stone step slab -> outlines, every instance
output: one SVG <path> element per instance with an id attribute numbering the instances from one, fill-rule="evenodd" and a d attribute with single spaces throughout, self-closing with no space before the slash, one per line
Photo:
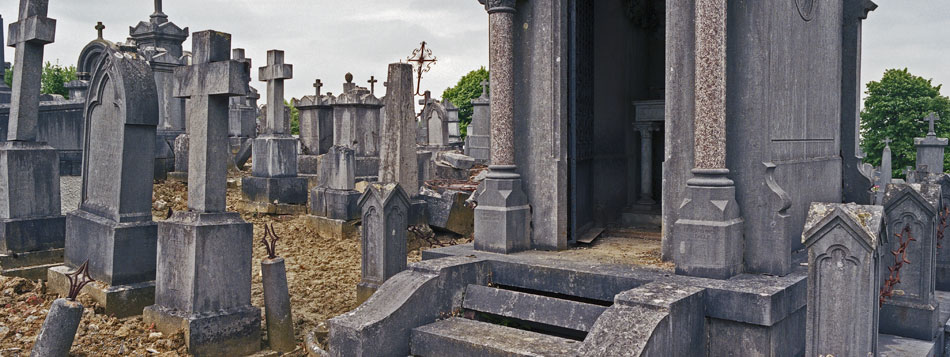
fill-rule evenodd
<path id="1" fill-rule="evenodd" d="M 589 332 L 598 318 L 602 315 L 606 307 L 592 304 L 556 298 L 513 291 L 478 285 L 468 285 L 463 303 L 463 309 L 476 311 L 505 317 L 569 329 L 578 331 Z"/>
<path id="2" fill-rule="evenodd" d="M 410 343 L 411 354 L 415 356 L 428 357 L 457 357 L 470 356 L 493 357 L 536 356 L 576 356 L 581 342 L 498 325 L 455 317 L 413 329 L 411 334 Z"/>

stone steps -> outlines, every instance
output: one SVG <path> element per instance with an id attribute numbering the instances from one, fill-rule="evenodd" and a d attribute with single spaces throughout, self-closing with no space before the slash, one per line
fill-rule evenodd
<path id="1" fill-rule="evenodd" d="M 411 330 L 410 347 L 412 356 L 433 357 L 478 356 L 482 357 L 539 356 L 576 356 L 582 342 L 478 321 L 454 317 Z"/>
<path id="2" fill-rule="evenodd" d="M 578 331 L 589 332 L 594 323 L 606 309 L 604 306 L 540 295 L 533 294 L 478 285 L 468 285 L 462 307 L 466 310 L 490 314 L 505 318 L 513 319 Z"/>

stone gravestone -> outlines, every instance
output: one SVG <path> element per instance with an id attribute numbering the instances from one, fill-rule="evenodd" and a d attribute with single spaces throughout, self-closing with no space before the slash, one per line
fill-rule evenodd
<path id="1" fill-rule="evenodd" d="M 238 213 L 226 212 L 226 181 L 228 150 L 228 97 L 247 95 L 247 81 L 244 63 L 230 60 L 230 34 L 208 30 L 193 34 L 193 65 L 178 68 L 174 73 L 178 82 L 176 96 L 187 99 L 187 115 L 190 134 L 188 193 L 188 211 L 175 212 L 171 218 L 159 223 L 159 233 L 155 304 L 144 309 L 144 321 L 169 336 L 183 330 L 189 353 L 197 355 L 249 355 L 260 349 L 261 312 L 251 304 L 251 273 L 253 226 L 245 222 Z"/>
<path id="2" fill-rule="evenodd" d="M 357 302 L 361 303 L 368 299 L 384 282 L 394 275 L 406 269 L 407 265 L 407 237 L 410 202 L 405 192 L 397 183 L 372 183 L 366 190 L 358 202 L 362 213 L 362 278 L 357 287 Z"/>
<path id="3" fill-rule="evenodd" d="M 879 178 L 876 185 L 875 204 L 883 204 L 884 196 L 889 184 L 891 183 L 893 174 L 892 167 L 892 157 L 891 150 L 889 145 L 892 141 L 888 138 L 883 141 L 885 146 L 882 153 L 882 160 Z"/>
<path id="4" fill-rule="evenodd" d="M 319 156 L 319 173 L 317 180 L 317 186 L 310 191 L 310 214 L 307 219 L 316 232 L 324 237 L 350 238 L 356 235 L 356 228 L 354 220 L 359 219 L 359 210 L 358 203 L 360 196 L 360 192 L 355 190 L 355 154 L 352 149 L 341 146 L 332 146 L 327 154 Z"/>
<path id="5" fill-rule="evenodd" d="M 6 104 L 10 102 L 11 94 L 11 88 L 6 85 L 5 81 L 0 81 L 0 104 Z M 4 43 L 6 42 L 6 38 L 4 35 L 4 29 L 2 16 L 0 16 L 0 48 L 6 47 Z M 0 73 L 4 73 L 8 67 L 4 57 L 4 51 L 0 49 Z"/>
<path id="6" fill-rule="evenodd" d="M 931 182 L 941 187 L 941 209 L 938 214 L 938 235 L 936 261 L 936 289 L 943 291 L 950 291 L 950 240 L 946 239 L 950 236 L 950 174 L 938 174 L 930 177 Z"/>
<path id="7" fill-rule="evenodd" d="M 334 97 L 321 94 L 322 81 L 318 79 L 314 84 L 315 92 L 314 96 L 305 96 L 294 104 L 299 111 L 300 129 L 300 141 L 302 148 L 302 154 L 298 156 L 298 171 L 301 176 L 308 178 L 310 183 L 308 186 L 312 188 L 316 185 L 315 178 L 319 172 L 318 161 L 319 156 L 327 153 L 333 144 L 333 110 L 332 105 Z"/>
<path id="8" fill-rule="evenodd" d="M 229 121 L 229 137 L 231 153 L 234 156 L 246 142 L 257 136 L 257 120 L 258 114 L 257 101 L 261 96 L 249 86 L 248 96 L 239 96 L 230 98 Z M 246 64 L 249 79 L 252 66 L 252 59 L 246 58 L 244 49 L 234 49 L 232 52 L 232 60 L 242 62 Z"/>
<path id="9" fill-rule="evenodd" d="M 332 105 L 334 118 L 333 123 L 334 136 L 333 134 L 334 145 L 345 146 L 354 150 L 356 155 L 356 177 L 358 181 L 376 181 L 379 167 L 380 123 L 380 110 L 383 106 L 382 102 L 367 89 L 357 86 L 352 82 L 353 76 L 348 73 L 344 85 L 344 92 L 336 97 Z"/>
<path id="10" fill-rule="evenodd" d="M 290 135 L 290 120 L 287 108 L 284 104 L 284 81 L 293 77 L 293 66 L 284 62 L 284 51 L 272 50 L 268 53 L 267 66 L 260 68 L 259 79 L 268 83 L 268 91 L 267 122 L 262 134 L 253 140 L 252 176 L 243 178 L 242 191 L 245 199 L 255 210 L 271 213 L 281 213 L 283 209 L 293 210 L 289 205 L 299 205 L 306 204 L 307 196 L 307 179 L 297 175 L 297 160 L 298 140 Z"/>
<path id="11" fill-rule="evenodd" d="M 387 91 L 385 107 L 386 111 L 385 120 L 381 126 L 382 134 L 380 151 L 379 180 L 383 182 L 396 182 L 410 195 L 418 195 L 419 187 L 416 146 L 415 114 L 412 101 L 413 97 L 412 68 L 411 64 L 395 63 L 389 65 L 389 70 L 387 82 Z"/>
<path id="12" fill-rule="evenodd" d="M 429 111 L 426 118 L 428 138 L 428 146 L 441 147 L 449 145 L 449 140 L 447 118 L 447 114 L 444 107 L 439 103 L 433 102 L 428 105 L 433 106 L 432 111 Z"/>
<path id="13" fill-rule="evenodd" d="M 16 53 L 8 128 L 6 141 L 0 143 L 0 268 L 4 275 L 15 275 L 38 279 L 46 276 L 46 264 L 61 263 L 65 238 L 65 217 L 61 215 L 59 162 L 57 150 L 44 143 L 36 141 L 38 137 L 39 103 L 44 45 L 54 42 L 56 20 L 47 17 L 48 0 L 20 0 L 19 5 L 20 12 L 18 21 L 9 25 L 9 46 L 16 48 Z"/>
<path id="14" fill-rule="evenodd" d="M 471 101 L 473 105 L 473 111 L 472 120 L 467 130 L 465 154 L 474 158 L 478 164 L 488 165 L 490 158 L 490 103 L 488 81 L 482 81 L 483 90 L 481 96 Z"/>
<path id="15" fill-rule="evenodd" d="M 853 204 L 812 203 L 808 214 L 802 239 L 808 251 L 808 277 L 806 343 L 806 356 L 869 356 L 877 354 L 879 305 L 878 297 L 881 282 L 879 278 L 881 254 L 879 248 L 883 227 L 883 209 L 879 206 L 864 206 Z"/>
<path id="16" fill-rule="evenodd" d="M 922 173 L 941 174 L 944 172 L 944 165 L 945 149 L 948 145 L 948 138 L 937 138 L 935 131 L 935 121 L 941 120 L 936 113 L 930 113 L 925 120 L 929 122 L 929 131 L 925 138 L 915 138 L 915 145 L 917 149 L 916 163 L 917 171 Z"/>
<path id="17" fill-rule="evenodd" d="M 173 146 L 174 155 L 173 159 L 174 165 L 174 169 L 166 174 L 167 179 L 172 181 L 187 182 L 188 174 L 189 136 L 183 133 L 174 139 Z M 163 145 L 160 141 L 159 145 Z"/>
<path id="18" fill-rule="evenodd" d="M 154 303 L 157 233 L 157 225 L 152 220 L 152 175 L 155 138 L 158 121 L 158 96 L 150 65 L 135 52 L 110 51 L 99 64 L 91 83 L 92 90 L 87 99 L 81 201 L 79 209 L 68 213 L 66 222 L 65 266 L 51 268 L 49 272 L 51 290 L 66 296 L 70 286 L 66 275 L 88 261 L 89 275 L 106 286 L 95 284 L 86 287 L 96 292 L 88 294 L 105 310 L 105 314 L 121 318 L 141 314 L 144 307 Z"/>
<path id="19" fill-rule="evenodd" d="M 447 117 L 448 134 L 449 138 L 448 142 L 450 144 L 463 143 L 460 130 L 459 108 L 452 103 L 448 100 L 444 100 L 444 105 L 448 116 Z"/>
<path id="20" fill-rule="evenodd" d="M 937 214 L 941 206 L 941 195 L 940 186 L 932 184 L 889 184 L 884 200 L 884 208 L 887 233 L 884 240 L 884 249 L 889 252 L 900 252 L 902 241 L 913 240 L 906 244 L 906 259 L 911 263 L 903 264 L 900 270 L 900 281 L 895 288 L 899 291 L 887 299 L 881 309 L 881 333 L 929 341 L 935 337 L 938 326 L 939 309 L 935 294 Z M 896 265 L 892 257 L 883 261 L 882 281 L 888 277 L 887 267 Z M 906 234 L 905 229 L 909 229 L 910 237 Z"/>

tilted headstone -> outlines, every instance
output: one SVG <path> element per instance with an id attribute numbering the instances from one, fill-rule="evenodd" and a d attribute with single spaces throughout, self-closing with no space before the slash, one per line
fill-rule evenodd
<path id="1" fill-rule="evenodd" d="M 406 193 L 397 183 L 372 183 L 366 190 L 360 199 L 359 204 L 362 214 L 362 232 L 361 236 L 362 246 L 362 278 L 357 287 L 357 298 L 360 303 L 367 299 L 389 278 L 406 269 L 407 265 L 407 238 L 410 203 L 409 198 Z"/>
<path id="2" fill-rule="evenodd" d="M 300 141 L 305 155 L 321 155 L 327 153 L 329 149 L 333 144 L 333 110 L 332 105 L 335 98 L 321 94 L 320 90 L 322 86 L 322 82 L 318 79 L 313 86 L 316 88 L 315 95 L 311 96 L 306 96 L 300 99 L 296 106 L 299 111 L 300 123 Z"/>
<path id="3" fill-rule="evenodd" d="M 153 303 L 156 262 L 157 226 L 152 220 L 152 161 L 158 117 L 157 91 L 149 64 L 136 53 L 112 51 L 100 62 L 91 83 L 91 91 L 86 101 L 82 193 L 80 208 L 67 214 L 66 233 L 65 266 L 51 268 L 50 275 L 58 277 L 50 284 L 54 291 L 65 294 L 70 287 L 65 275 L 88 261 L 89 276 L 107 286 L 92 285 L 88 288 L 99 290 L 97 294 L 90 294 L 109 316 L 125 317 L 141 314 L 143 308 Z"/>
<path id="4" fill-rule="evenodd" d="M 473 108 L 472 120 L 467 130 L 465 150 L 466 155 L 473 157 L 480 164 L 488 164 L 490 160 L 490 103 L 488 81 L 484 81 L 481 83 L 483 87 L 482 95 L 478 98 L 472 100 Z"/>
<path id="5" fill-rule="evenodd" d="M 941 207 L 941 191 L 939 185 L 929 184 L 890 184 L 883 202 L 887 232 L 884 239 L 884 249 L 890 253 L 898 252 L 897 257 L 886 253 L 881 276 L 882 282 L 890 277 L 887 267 L 899 267 L 899 283 L 896 284 L 893 296 L 888 297 L 881 309 L 881 318 L 880 329 L 882 333 L 929 341 L 935 336 L 938 328 L 939 307 L 935 296 L 937 228 L 937 214 Z M 897 263 L 906 258 L 904 264 Z"/>
<path id="6" fill-rule="evenodd" d="M 189 353 L 197 355 L 249 355 L 260 349 L 261 314 L 259 309 L 251 305 L 252 225 L 245 222 L 238 213 L 226 212 L 226 176 L 228 156 L 228 97 L 247 95 L 247 74 L 244 63 L 230 60 L 231 35 L 209 30 L 193 34 L 193 65 L 176 68 L 175 75 L 178 82 L 176 96 L 187 99 L 187 116 L 190 135 L 188 192 L 188 211 L 175 212 L 169 219 L 159 223 L 159 233 L 155 304 L 144 309 L 144 321 L 167 335 L 183 332 Z"/>
<path id="7" fill-rule="evenodd" d="M 915 145 L 917 149 L 916 161 L 917 171 L 935 174 L 942 174 L 944 171 L 944 165 L 945 149 L 948 145 L 948 138 L 938 138 L 935 132 L 935 121 L 941 120 L 936 113 L 930 113 L 925 120 L 929 122 L 929 131 L 925 138 L 915 138 Z"/>
<path id="8" fill-rule="evenodd" d="M 352 149 L 340 146 L 332 146 L 328 153 L 320 157 L 318 184 L 311 192 L 310 208 L 311 214 L 335 220 L 342 220 L 347 221 L 359 218 L 358 202 L 360 194 L 355 188 L 355 155 Z"/>
<path id="9" fill-rule="evenodd" d="M 410 195 L 417 195 L 419 191 L 419 185 L 416 148 L 416 140 L 415 113 L 412 100 L 413 100 L 412 66 L 409 64 L 395 63 L 389 65 L 388 71 L 385 120 L 382 124 L 382 136 L 381 140 L 379 178 L 380 182 L 396 182 Z"/>
<path id="10" fill-rule="evenodd" d="M 877 354 L 880 281 L 879 277 L 881 256 L 880 241 L 883 230 L 883 207 L 849 204 L 811 203 L 802 239 L 808 251 L 808 278 L 806 340 L 806 356 L 872 356 Z"/>
<path id="11" fill-rule="evenodd" d="M 352 81 L 352 75 L 348 75 L 344 84 L 344 92 L 335 98 L 332 104 L 334 117 L 333 124 L 333 135 L 334 145 L 345 146 L 355 151 L 357 165 L 356 170 L 357 180 L 373 181 L 377 178 L 379 167 L 380 125 L 380 110 L 383 106 L 382 102 L 367 89 L 355 85 Z"/>
<path id="12" fill-rule="evenodd" d="M 44 143 L 36 141 L 38 133 L 39 102 L 44 45 L 53 43 L 56 21 L 47 17 L 48 0 L 19 0 L 19 20 L 9 25 L 9 46 L 16 48 L 16 59 L 13 74 L 11 103 L 6 141 L 0 143 L 0 258 L 24 261 L 13 263 L 24 265 L 23 273 L 37 266 L 42 275 L 47 269 L 38 266 L 61 262 L 61 253 L 65 240 L 65 217 L 61 215 L 59 162 L 57 150 Z"/>
<path id="13" fill-rule="evenodd" d="M 284 62 L 284 52 L 279 50 L 270 50 L 268 54 L 267 66 L 259 68 L 259 79 L 268 83 L 267 96 L 268 100 L 266 125 L 262 133 L 253 142 L 252 176 L 243 178 L 242 189 L 245 200 L 269 205 L 273 203 L 284 204 L 307 204 L 307 179 L 298 176 L 298 140 L 290 135 L 290 121 L 288 108 L 284 104 L 284 81 L 293 77 L 293 66 Z"/>

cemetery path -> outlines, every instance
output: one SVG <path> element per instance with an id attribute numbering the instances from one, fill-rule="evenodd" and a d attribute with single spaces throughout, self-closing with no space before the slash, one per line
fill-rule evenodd
<path id="1" fill-rule="evenodd" d="M 277 244 L 278 255 L 285 257 L 297 344 L 303 346 L 306 334 L 315 329 L 321 330 L 323 321 L 356 308 L 356 285 L 360 279 L 360 241 L 320 237 L 309 228 L 303 216 L 271 216 L 238 211 L 238 204 L 241 198 L 241 189 L 235 184 L 241 180 L 238 174 L 229 178 L 227 210 L 240 212 L 247 222 L 254 224 L 254 261 L 252 273 L 252 304 L 263 308 L 260 262 L 266 255 L 265 248 L 260 242 L 264 224 L 273 224 L 281 238 Z M 79 300 L 86 306 L 71 356 L 115 356 L 136 355 L 187 356 L 182 335 L 164 336 L 152 330 L 138 317 L 122 320 L 95 313 L 96 305 L 84 294 Z M 52 302 L 60 296 L 46 293 L 45 285 L 21 279 L 0 276 L 0 356 L 28 355 Z M 155 183 L 153 198 L 153 215 L 156 222 L 166 219 L 169 210 L 187 210 L 187 187 L 184 183 L 170 182 Z M 463 238 L 442 234 L 420 237 L 410 234 L 408 261 L 413 262 L 421 260 L 421 251 L 429 248 L 470 242 L 471 238 Z M 306 351 L 302 348 L 288 356 L 306 356 Z"/>

